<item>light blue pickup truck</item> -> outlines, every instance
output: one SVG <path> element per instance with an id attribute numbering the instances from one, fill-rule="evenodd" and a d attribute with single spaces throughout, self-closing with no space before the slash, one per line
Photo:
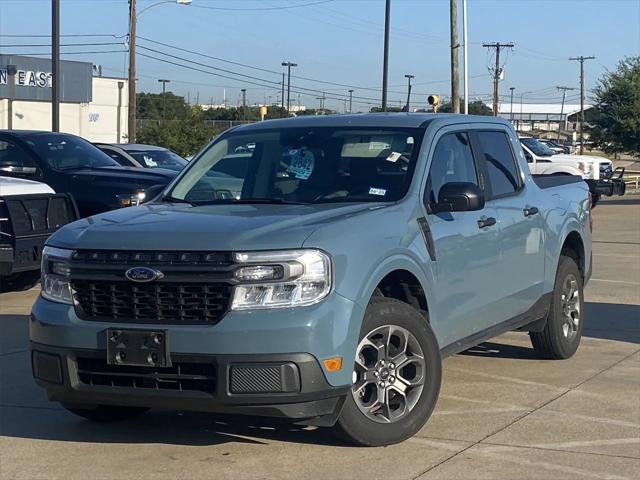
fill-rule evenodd
<path id="1" fill-rule="evenodd" d="M 542 356 L 563 360 L 574 355 L 583 329 L 583 288 L 591 273 L 591 208 L 588 187 L 579 176 L 531 176 L 517 136 L 509 123 L 490 117 L 420 114 L 367 114 L 306 117 L 262 122 L 229 130 L 206 147 L 168 187 L 147 204 L 100 214 L 65 226 L 49 238 L 43 260 L 42 294 L 33 307 L 30 325 L 33 375 L 53 401 L 86 418 L 102 421 L 128 418 L 155 407 L 285 417 L 302 424 L 331 427 L 345 439 L 358 445 L 386 445 L 409 438 L 425 424 L 436 404 L 440 388 L 442 359 L 509 330 L 529 332 L 534 349 Z"/>

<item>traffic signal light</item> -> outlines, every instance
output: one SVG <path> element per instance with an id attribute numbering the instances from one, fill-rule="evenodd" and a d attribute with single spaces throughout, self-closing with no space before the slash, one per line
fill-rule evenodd
<path id="1" fill-rule="evenodd" d="M 433 106 L 433 110 L 437 113 L 439 106 L 440 102 L 440 98 L 439 95 L 438 95 L 433 94 L 429 95 L 427 100 L 428 100 L 429 105 Z"/>

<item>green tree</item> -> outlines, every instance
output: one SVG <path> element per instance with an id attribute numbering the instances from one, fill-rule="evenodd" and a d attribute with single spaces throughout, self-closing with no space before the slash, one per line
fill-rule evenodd
<path id="1" fill-rule="evenodd" d="M 589 126 L 585 126 L 585 130 L 589 131 L 592 140 L 607 153 L 625 152 L 640 156 L 640 56 L 635 57 L 628 57 L 620 61 L 615 72 L 607 72 L 599 81 L 593 93 L 595 100 L 593 115 Z"/>

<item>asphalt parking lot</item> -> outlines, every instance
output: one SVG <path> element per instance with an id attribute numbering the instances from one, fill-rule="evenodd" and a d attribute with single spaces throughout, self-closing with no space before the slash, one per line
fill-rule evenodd
<path id="1" fill-rule="evenodd" d="M 91 424 L 48 402 L 31 377 L 28 348 L 28 312 L 38 290 L 0 295 L 0 479 L 162 479 L 167 478 L 300 479 L 433 479 L 448 478 L 509 479 L 561 479 L 640 479 L 640 195 L 604 201 L 595 211 L 594 272 L 586 291 L 585 336 L 576 357 L 566 361 L 552 361 L 536 358 L 525 333 L 509 333 L 445 361 L 442 393 L 432 419 L 417 436 L 401 444 L 385 448 L 363 449 L 340 446 L 323 430 L 296 427 L 272 420 L 157 411 L 132 421 L 114 424 Z"/>

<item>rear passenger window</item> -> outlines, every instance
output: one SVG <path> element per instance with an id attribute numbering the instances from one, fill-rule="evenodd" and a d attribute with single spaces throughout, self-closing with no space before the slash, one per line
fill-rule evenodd
<path id="1" fill-rule="evenodd" d="M 477 133 L 483 153 L 493 196 L 495 197 L 516 192 L 519 188 L 520 184 L 517 166 L 510 146 L 508 137 L 504 132 L 494 131 L 481 131 Z"/>
<path id="2" fill-rule="evenodd" d="M 474 160 L 467 134 L 462 132 L 443 135 L 437 143 L 431 163 L 427 184 L 428 202 L 436 202 L 440 188 L 446 183 L 453 182 L 466 182 L 478 184 Z"/>

